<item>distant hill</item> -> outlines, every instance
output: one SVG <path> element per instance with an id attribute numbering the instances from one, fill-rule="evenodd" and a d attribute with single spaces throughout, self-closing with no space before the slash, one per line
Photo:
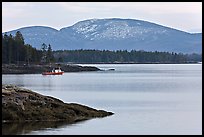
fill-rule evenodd
<path id="1" fill-rule="evenodd" d="M 68 49 L 66 50 L 79 49 L 87 49 L 110 50 L 133 50 L 156 51 L 178 52 L 187 53 L 202 53 L 202 33 L 198 33 L 194 34 L 159 25 L 157 24 L 145 21 L 132 19 L 125 19 L 114 18 L 110 19 L 93 19 L 81 21 L 71 26 L 60 29 L 59 31 L 55 29 L 49 27 L 39 26 L 26 27 L 11 31 L 5 33 L 15 35 L 16 31 L 20 31 L 23 35 L 26 43 L 30 44 L 40 50 L 42 43 L 51 44 L 54 50 Z"/>

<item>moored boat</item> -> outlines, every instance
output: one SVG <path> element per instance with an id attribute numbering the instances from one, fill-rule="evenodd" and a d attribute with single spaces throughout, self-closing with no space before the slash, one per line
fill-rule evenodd
<path id="1" fill-rule="evenodd" d="M 43 72 L 42 75 L 61 75 L 65 72 L 63 71 L 59 68 L 55 69 L 57 68 L 53 69 L 52 71 Z"/>

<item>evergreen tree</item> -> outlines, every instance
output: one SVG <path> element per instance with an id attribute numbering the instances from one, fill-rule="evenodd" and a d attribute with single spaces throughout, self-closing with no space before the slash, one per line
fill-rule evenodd
<path id="1" fill-rule="evenodd" d="M 15 52 L 16 54 L 15 41 L 12 35 L 10 34 L 7 41 L 7 48 L 8 52 L 7 50 L 8 56 L 8 61 L 9 65 L 11 63 L 16 63 L 17 57 L 16 59 L 16 55 Z"/>
<path id="2" fill-rule="evenodd" d="M 2 63 L 8 63 L 8 49 L 6 48 L 8 48 L 7 44 L 8 46 L 7 42 L 8 44 L 8 36 L 5 32 L 4 37 L 2 34 Z"/>
<path id="3" fill-rule="evenodd" d="M 41 62 L 44 63 L 47 61 L 47 46 L 44 42 L 41 47 L 42 51 L 42 55 Z"/>
<path id="4" fill-rule="evenodd" d="M 20 31 L 17 31 L 15 37 L 14 36 L 15 43 L 16 53 L 15 51 L 16 55 L 15 53 L 16 57 L 17 61 L 16 59 L 17 63 L 18 64 L 20 63 L 18 62 L 23 60 L 24 52 L 23 53 L 24 40 L 23 36 Z"/>
<path id="5" fill-rule="evenodd" d="M 50 43 L 48 46 L 47 55 L 47 61 L 45 62 L 49 63 L 54 62 L 54 57 Z"/>
<path id="6" fill-rule="evenodd" d="M 29 65 L 32 58 L 32 51 L 33 49 L 31 45 L 27 44 L 24 46 L 26 47 L 26 51 L 25 60 L 27 63 L 27 65 Z"/>

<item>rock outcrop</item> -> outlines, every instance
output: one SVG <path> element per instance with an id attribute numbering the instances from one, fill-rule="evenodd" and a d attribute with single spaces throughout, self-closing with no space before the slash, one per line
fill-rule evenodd
<path id="1" fill-rule="evenodd" d="M 65 121 L 69 123 L 73 123 L 79 121 L 85 120 L 98 117 L 103 117 L 108 116 L 113 114 L 112 112 L 108 112 L 103 110 L 99 110 L 82 105 L 74 103 L 65 103 L 62 101 L 53 97 L 49 96 L 45 96 L 27 89 L 18 87 L 13 85 L 2 85 L 2 120 L 3 122 L 10 121 L 12 122 L 17 121 Z"/>

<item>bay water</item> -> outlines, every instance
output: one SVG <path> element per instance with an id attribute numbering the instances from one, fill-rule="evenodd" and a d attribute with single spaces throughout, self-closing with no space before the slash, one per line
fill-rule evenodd
<path id="1" fill-rule="evenodd" d="M 67 124 L 63 122 L 8 123 L 2 125 L 2 130 L 4 134 L 21 134 L 44 135 L 97 135 L 155 135 L 202 134 L 202 64 L 79 64 L 85 66 L 95 66 L 105 71 L 64 73 L 63 75 L 58 75 L 44 76 L 40 74 L 2 75 L 2 84 L 13 84 L 30 89 L 41 94 L 57 98 L 67 103 L 77 103 L 89 106 L 95 108 L 113 112 L 114 115 L 102 118 L 97 118 L 73 124 Z M 116 69 L 113 71 L 108 69 Z"/>

